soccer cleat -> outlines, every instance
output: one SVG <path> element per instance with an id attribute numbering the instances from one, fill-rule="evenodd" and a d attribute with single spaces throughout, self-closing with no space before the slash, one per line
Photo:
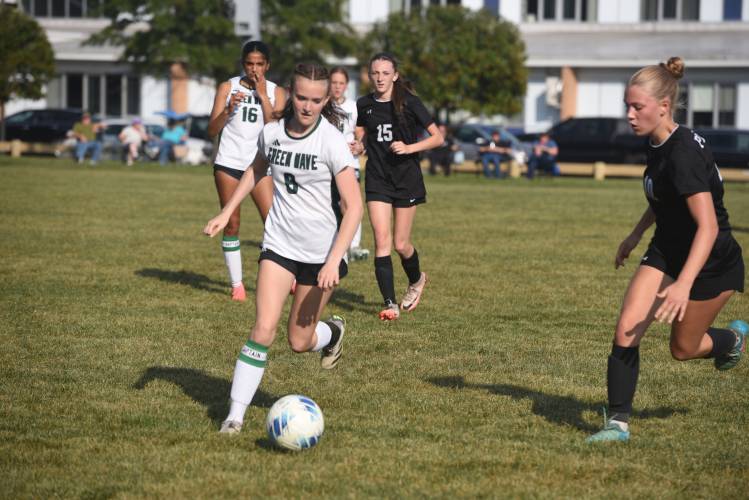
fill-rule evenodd
<path id="1" fill-rule="evenodd" d="M 232 287 L 232 300 L 237 301 L 245 301 L 246 299 L 246 292 L 244 286 L 240 282 L 240 284 L 234 287 Z"/>
<path id="2" fill-rule="evenodd" d="M 749 324 L 741 320 L 735 320 L 728 325 L 728 327 L 737 337 L 735 346 L 726 354 L 719 356 L 714 359 L 714 364 L 717 369 L 723 371 L 728 370 L 736 366 L 741 359 L 746 349 L 746 338 L 749 331 Z"/>
<path id="3" fill-rule="evenodd" d="M 328 370 L 335 368 L 342 354 L 342 342 L 345 330 L 346 323 L 345 319 L 334 314 L 328 321 L 335 323 L 339 330 L 339 335 L 332 337 L 330 343 L 321 350 L 321 368 Z"/>
<path id="4" fill-rule="evenodd" d="M 604 428 L 600 431 L 590 436 L 586 439 L 586 443 L 605 442 L 628 442 L 630 435 L 629 431 L 624 429 L 624 425 L 622 423 L 612 419 L 607 419 L 605 409 L 604 410 Z"/>
<path id="5" fill-rule="evenodd" d="M 426 273 L 422 272 L 419 280 L 415 283 L 409 285 L 401 303 L 401 308 L 406 311 L 411 311 L 415 309 L 419 302 L 428 279 Z"/>
<path id="6" fill-rule="evenodd" d="M 227 420 L 222 423 L 219 433 L 226 434 L 237 434 L 241 432 L 242 427 L 243 423 L 238 421 L 232 420 Z"/>
<path id="7" fill-rule="evenodd" d="M 393 321 L 398 319 L 400 314 L 400 309 L 398 305 L 392 302 L 388 302 L 384 310 L 379 313 L 379 318 L 383 321 Z"/>

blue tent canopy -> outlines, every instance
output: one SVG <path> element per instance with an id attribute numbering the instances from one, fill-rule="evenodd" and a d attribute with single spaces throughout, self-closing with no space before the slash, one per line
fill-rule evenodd
<path id="1" fill-rule="evenodd" d="M 174 111 L 171 110 L 159 111 L 154 114 L 165 116 L 168 120 L 172 120 L 179 121 L 186 120 L 191 115 L 188 113 L 178 113 Z"/>

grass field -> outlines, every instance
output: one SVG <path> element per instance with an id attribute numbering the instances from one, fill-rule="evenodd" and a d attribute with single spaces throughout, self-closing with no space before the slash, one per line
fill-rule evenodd
<path id="1" fill-rule="evenodd" d="M 218 210 L 210 169 L 203 167 L 125 167 L 114 163 L 95 168 L 61 160 L 0 158 L 0 497 L 78 497 L 82 498 L 439 497 L 746 498 L 749 478 L 748 424 L 749 364 L 746 360 L 731 372 L 717 373 L 708 360 L 679 363 L 670 359 L 667 328 L 654 326 L 642 346 L 641 376 L 629 444 L 591 447 L 583 439 L 602 424 L 606 362 L 620 301 L 636 261 L 615 272 L 613 252 L 646 207 L 639 181 L 552 179 L 489 182 L 470 175 L 428 180 L 429 203 L 418 210 L 414 239 L 431 282 L 418 309 L 390 326 L 377 320 L 379 299 L 371 262 L 354 263 L 327 310 L 345 315 L 349 325 L 342 361 L 334 372 L 321 371 L 317 355 L 293 355 L 281 335 L 270 351 L 268 370 L 239 437 L 227 437 L 216 432 L 226 412 L 233 364 L 254 320 L 254 302 L 231 303 L 219 242 L 201 236 L 202 225 Z M 296 455 L 270 449 L 264 433 L 264 416 L 274 400 L 291 392 L 315 398 L 326 416 L 326 433 L 317 448 Z M 251 203 L 245 209 L 241 235 L 248 293 L 252 296 L 261 226 Z M 728 184 L 726 201 L 740 244 L 749 249 L 749 184 Z M 736 317 L 749 318 L 749 299 L 736 295 L 719 318 L 721 325 Z M 396 258 L 396 287 L 401 292 L 407 283 Z M 365 222 L 365 246 L 371 247 L 371 230 Z"/>

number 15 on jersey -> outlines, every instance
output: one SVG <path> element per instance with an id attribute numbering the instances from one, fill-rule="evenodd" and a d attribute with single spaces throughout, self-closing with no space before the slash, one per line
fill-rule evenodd
<path id="1" fill-rule="evenodd" d="M 376 126 L 378 131 L 377 140 L 379 142 L 392 142 L 392 124 L 380 124 Z"/>

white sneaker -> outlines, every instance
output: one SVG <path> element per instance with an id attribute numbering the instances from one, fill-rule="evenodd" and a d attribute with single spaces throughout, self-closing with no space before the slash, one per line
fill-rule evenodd
<path id="1" fill-rule="evenodd" d="M 222 423 L 219 433 L 228 434 L 237 434 L 241 431 L 243 423 L 238 421 L 231 420 L 227 420 Z"/>
<path id="2" fill-rule="evenodd" d="M 329 320 L 338 326 L 340 333 L 334 342 L 332 338 L 330 343 L 321 350 L 321 368 L 329 370 L 335 368 L 341 356 L 342 350 L 342 344 L 346 323 L 344 318 L 334 315 Z"/>
<path id="3" fill-rule="evenodd" d="M 419 280 L 415 283 L 409 285 L 401 303 L 401 309 L 407 311 L 411 311 L 416 308 L 419 302 L 425 286 L 428 280 L 427 275 L 423 272 L 422 272 Z"/>

